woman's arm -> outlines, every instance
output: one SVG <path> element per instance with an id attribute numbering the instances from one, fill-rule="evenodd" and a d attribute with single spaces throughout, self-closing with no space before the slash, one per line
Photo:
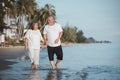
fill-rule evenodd
<path id="1" fill-rule="evenodd" d="M 25 45 L 24 49 L 27 50 L 28 50 L 28 39 L 26 37 L 24 40 L 24 45 Z"/>

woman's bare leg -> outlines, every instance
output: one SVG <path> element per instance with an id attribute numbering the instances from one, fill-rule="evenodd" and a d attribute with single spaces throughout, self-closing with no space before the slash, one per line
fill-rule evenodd
<path id="1" fill-rule="evenodd" d="M 32 62 L 31 67 L 32 70 L 35 69 L 35 64 L 33 63 Z"/>

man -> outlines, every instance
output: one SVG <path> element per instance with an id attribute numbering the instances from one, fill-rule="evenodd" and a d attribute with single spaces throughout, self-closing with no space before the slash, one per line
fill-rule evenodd
<path id="1" fill-rule="evenodd" d="M 63 58 L 63 51 L 62 50 L 60 38 L 62 37 L 62 33 L 63 31 L 61 26 L 59 25 L 61 24 L 55 23 L 55 22 L 53 17 L 51 16 L 49 16 L 47 20 L 48 21 L 48 25 L 46 25 L 43 32 L 44 36 L 44 40 L 47 46 L 48 54 L 50 63 L 52 67 L 53 70 L 54 68 L 55 65 L 58 70 L 59 67 L 58 67 L 60 63 L 60 62 Z M 56 54 L 57 58 L 56 64 L 54 65 L 54 54 Z"/>

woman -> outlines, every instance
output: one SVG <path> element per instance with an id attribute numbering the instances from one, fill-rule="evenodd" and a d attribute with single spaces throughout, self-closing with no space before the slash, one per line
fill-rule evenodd
<path id="1" fill-rule="evenodd" d="M 39 61 L 40 45 L 40 41 L 42 40 L 43 42 L 43 39 L 39 30 L 38 29 L 38 23 L 36 22 L 34 22 L 31 27 L 32 27 L 32 29 L 27 31 L 27 32 L 24 38 L 25 38 L 25 50 L 29 50 L 29 55 L 31 62 L 31 68 L 34 69 L 38 69 Z"/>

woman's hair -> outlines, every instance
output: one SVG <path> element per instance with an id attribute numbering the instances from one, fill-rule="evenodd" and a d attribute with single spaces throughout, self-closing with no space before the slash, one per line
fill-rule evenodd
<path id="1" fill-rule="evenodd" d="M 34 29 L 34 25 L 39 22 L 36 21 L 33 21 L 31 24 L 30 30 L 31 28 L 33 30 Z"/>

